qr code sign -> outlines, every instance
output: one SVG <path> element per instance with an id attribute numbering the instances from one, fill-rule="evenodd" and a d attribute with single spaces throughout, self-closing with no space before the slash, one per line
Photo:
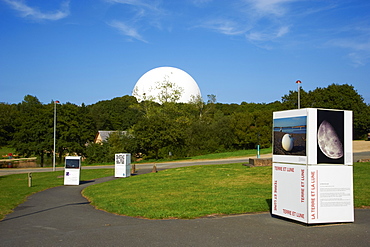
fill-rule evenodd
<path id="1" fill-rule="evenodd" d="M 125 156 L 122 154 L 116 154 L 116 164 L 124 164 L 125 162 Z"/>

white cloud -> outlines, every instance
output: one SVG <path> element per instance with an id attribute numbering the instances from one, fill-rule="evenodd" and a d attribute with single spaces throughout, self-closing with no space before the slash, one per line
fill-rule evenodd
<path id="1" fill-rule="evenodd" d="M 290 4 L 301 0 L 240 0 L 229 5 L 229 8 L 223 12 L 223 18 L 215 18 L 209 17 L 208 21 L 204 21 L 198 27 L 206 28 L 226 35 L 244 35 L 251 42 L 261 42 L 272 41 L 283 37 L 289 33 L 291 24 L 286 16 L 289 14 L 289 4 Z"/>
<path id="2" fill-rule="evenodd" d="M 270 15 L 272 14 L 276 16 L 282 16 L 286 14 L 287 10 L 286 6 L 284 6 L 288 3 L 295 2 L 298 0 L 245 0 L 245 3 L 247 3 L 251 9 L 261 15 Z"/>
<path id="3" fill-rule="evenodd" d="M 285 35 L 289 32 L 289 27 L 287 26 L 281 26 L 277 31 L 276 36 L 277 38 L 281 37 Z"/>
<path id="4" fill-rule="evenodd" d="M 347 25 L 339 28 L 332 31 L 332 36 L 335 36 L 330 40 L 326 44 L 331 47 L 339 47 L 348 51 L 347 57 L 350 59 L 354 66 L 361 66 L 367 64 L 370 60 L 370 22 L 366 20 L 360 21 L 357 20 Z"/>
<path id="5" fill-rule="evenodd" d="M 56 11 L 52 13 L 45 13 L 41 11 L 37 8 L 28 6 L 24 1 L 20 0 L 1 0 L 4 2 L 10 6 L 10 7 L 19 12 L 21 16 L 27 18 L 31 18 L 39 20 L 57 20 L 62 19 L 68 16 L 69 14 L 69 1 L 66 1 L 61 4 L 61 9 Z"/>
<path id="6" fill-rule="evenodd" d="M 158 7 L 160 3 L 156 0 L 105 0 L 106 2 L 114 4 L 128 5 L 129 8 L 131 8 L 134 14 L 128 18 L 129 20 L 124 22 L 122 21 L 114 20 L 108 23 L 111 26 L 117 29 L 123 35 L 145 42 L 147 42 L 142 36 L 139 32 L 138 26 L 145 27 L 146 30 L 149 27 L 161 28 L 161 24 L 160 22 L 161 18 L 164 14 L 164 11 Z M 123 17 L 127 19 L 127 15 Z"/>
<path id="7" fill-rule="evenodd" d="M 335 45 L 345 48 L 347 48 L 358 51 L 370 52 L 370 41 L 369 39 L 366 43 L 365 41 L 363 42 L 355 40 L 342 40 L 340 41 L 334 42 Z"/>
<path id="8" fill-rule="evenodd" d="M 355 39 L 343 39 L 333 40 L 329 42 L 329 44 L 335 46 L 346 49 L 350 51 L 347 55 L 349 59 L 350 59 L 354 66 L 362 66 L 368 63 L 370 59 L 370 37 L 365 40 L 361 40 L 360 41 L 358 37 L 353 38 Z"/>
<path id="9" fill-rule="evenodd" d="M 211 20 L 207 21 L 200 25 L 200 27 L 201 27 L 217 31 L 218 32 L 227 35 L 239 35 L 244 33 L 245 31 L 244 29 L 239 26 L 239 24 L 233 21 L 225 19 L 213 19 L 215 20 Z"/>
<path id="10" fill-rule="evenodd" d="M 203 6 L 213 1 L 214 0 L 191 0 L 192 4 L 194 4 L 196 6 Z"/>
<path id="11" fill-rule="evenodd" d="M 129 37 L 144 42 L 148 42 L 138 33 L 137 29 L 123 22 L 118 21 L 114 20 L 107 24 L 116 29 L 122 34 Z"/>
<path id="12" fill-rule="evenodd" d="M 275 30 L 255 31 L 252 30 L 245 35 L 247 39 L 248 40 L 252 42 L 259 42 L 270 41 L 283 36 L 289 32 L 289 27 L 287 26 L 282 26 Z"/>
<path id="13" fill-rule="evenodd" d="M 353 53 L 349 53 L 348 56 L 354 66 L 355 67 L 362 66 L 366 65 L 368 60 L 370 59 L 370 55 L 369 54 L 365 54 L 356 52 L 351 52 Z"/>
<path id="14" fill-rule="evenodd" d="M 129 5 L 134 6 L 140 7 L 153 10 L 158 10 L 157 6 L 158 6 L 157 2 L 155 1 L 136 0 L 105 0 L 105 1 L 110 3 L 125 4 Z"/>

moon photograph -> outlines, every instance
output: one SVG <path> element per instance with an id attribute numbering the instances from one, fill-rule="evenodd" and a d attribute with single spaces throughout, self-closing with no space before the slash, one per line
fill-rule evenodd
<path id="1" fill-rule="evenodd" d="M 344 145 L 344 113 L 341 111 L 336 111 L 318 110 L 317 119 L 317 127 L 318 125 L 317 134 L 317 163 L 326 163 L 343 164 L 344 160 L 344 152 L 345 154 Z"/>
<path id="2" fill-rule="evenodd" d="M 307 116 L 301 116 L 299 117 L 294 117 L 274 119 L 273 124 L 273 155 L 291 155 L 306 156 L 306 138 Z"/>

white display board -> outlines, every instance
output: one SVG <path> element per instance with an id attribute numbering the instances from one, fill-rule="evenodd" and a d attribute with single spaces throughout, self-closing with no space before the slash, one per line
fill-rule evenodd
<path id="1" fill-rule="evenodd" d="M 310 224 L 344 222 L 354 222 L 353 197 L 353 166 L 341 166 L 337 165 L 331 166 L 316 165 L 312 166 L 289 164 L 273 163 L 272 204 L 272 214 Z"/>
<path id="2" fill-rule="evenodd" d="M 287 164 L 273 163 L 273 174 L 272 193 L 273 191 L 272 200 L 272 214 L 303 222 L 307 222 L 307 209 L 308 205 L 307 200 L 307 170 L 306 165 L 297 165 Z"/>
<path id="3" fill-rule="evenodd" d="M 322 166 L 316 165 L 314 166 L 308 166 L 307 174 L 308 178 L 307 180 L 308 206 L 308 223 L 320 223 L 343 222 L 354 222 L 353 187 L 353 166 L 341 166 L 337 165 L 331 166 Z"/>
<path id="4" fill-rule="evenodd" d="M 131 154 L 129 153 L 118 153 L 120 154 L 115 154 L 115 177 L 127 177 L 131 176 Z"/>
<path id="5" fill-rule="evenodd" d="M 323 223 L 354 222 L 353 197 L 353 178 L 352 129 L 352 111 L 320 109 L 308 108 L 278 112 L 274 112 L 273 131 L 273 169 L 272 192 L 272 214 L 310 224 Z"/>
<path id="6" fill-rule="evenodd" d="M 65 162 L 64 181 L 64 185 L 79 185 L 80 183 L 81 160 L 81 157 L 79 156 L 69 156 L 65 157 Z"/>

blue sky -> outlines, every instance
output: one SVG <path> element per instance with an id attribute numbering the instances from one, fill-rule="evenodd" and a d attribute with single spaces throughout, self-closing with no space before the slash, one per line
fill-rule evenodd
<path id="1" fill-rule="evenodd" d="M 360 95 L 364 97 L 366 103 L 370 103 L 370 1 L 360 0 L 144 0 L 28 0 L 0 0 L 0 102 L 20 103 L 27 94 L 36 96 L 43 104 L 53 101 L 92 104 L 100 101 L 131 94 L 137 80 L 146 72 L 156 67 L 169 66 L 180 68 L 188 73 L 197 81 L 205 101 L 208 94 L 215 94 L 218 102 L 239 104 L 243 102 L 268 103 L 278 100 L 285 94 L 297 89 L 296 80 L 301 80 L 303 89 L 307 91 L 320 87 L 326 87 L 332 83 L 353 85 Z"/>

